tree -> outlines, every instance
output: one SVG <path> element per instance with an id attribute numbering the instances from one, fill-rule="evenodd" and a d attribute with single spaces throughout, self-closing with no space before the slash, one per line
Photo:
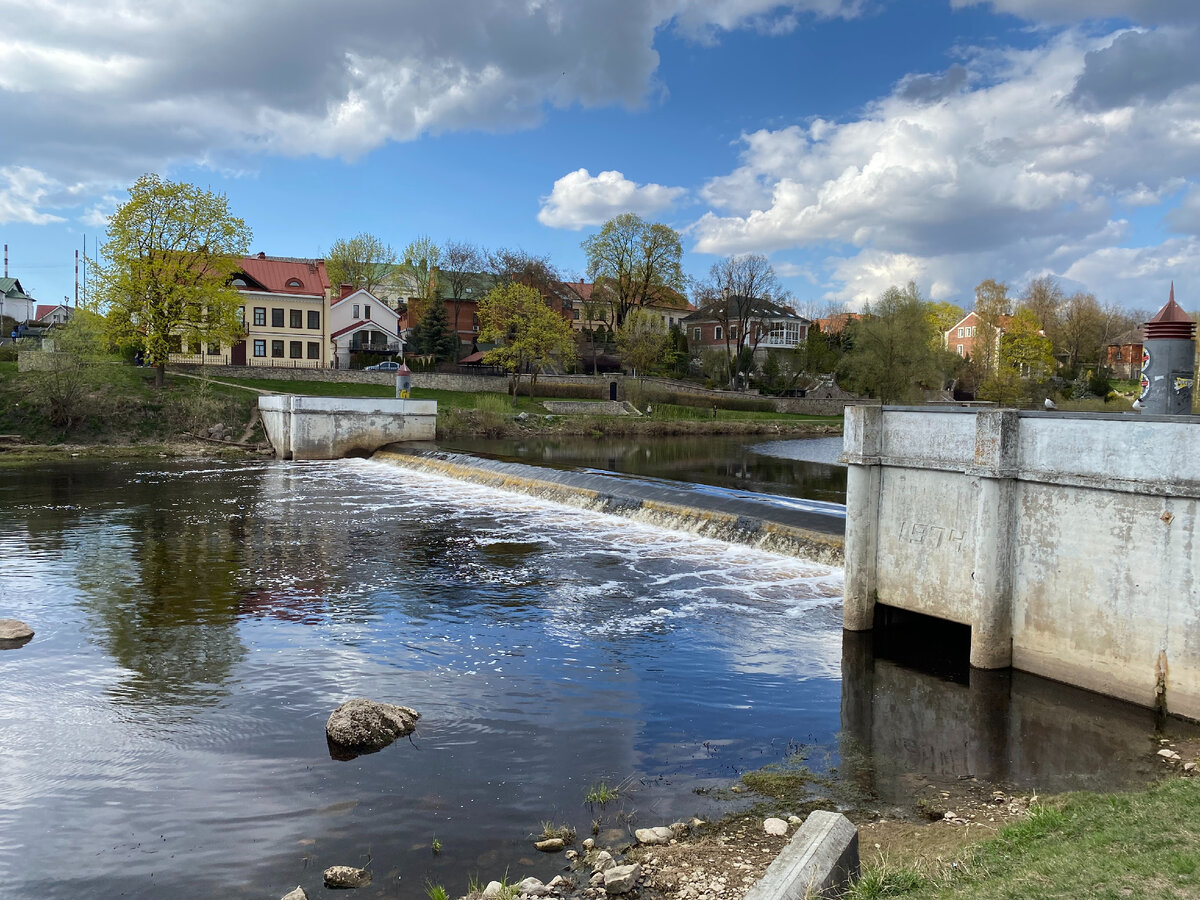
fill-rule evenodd
<path id="1" fill-rule="evenodd" d="M 441 280 L 446 286 L 454 310 L 452 332 L 457 342 L 462 329 L 461 318 L 461 305 L 468 299 L 466 295 L 470 290 L 469 285 L 474 281 L 476 274 L 484 267 L 485 261 L 484 253 L 474 244 L 463 241 L 449 241 L 443 246 Z"/>
<path id="2" fill-rule="evenodd" d="M 988 373 L 994 371 L 998 363 L 999 336 L 1010 310 L 1010 302 L 1007 295 L 1008 289 L 1007 284 L 990 279 L 986 279 L 975 288 L 975 312 L 979 319 L 976 346 L 976 360 L 983 372 Z"/>
<path id="3" fill-rule="evenodd" d="M 681 265 L 682 249 L 678 232 L 662 223 L 648 223 L 635 214 L 625 213 L 607 221 L 599 232 L 581 243 L 588 260 L 587 273 L 596 285 L 610 290 L 613 299 L 614 325 L 619 326 L 631 308 L 647 304 L 662 296 L 666 289 L 680 291 L 686 286 Z"/>
<path id="4" fill-rule="evenodd" d="M 924 389 L 942 388 L 940 357 L 943 351 L 934 350 L 934 328 L 915 283 L 910 282 L 904 290 L 894 286 L 887 289 L 873 305 L 869 304 L 864 308 L 864 317 L 851 323 L 853 346 L 842 362 L 846 372 L 856 388 L 879 398 L 885 403 L 908 402 L 919 400 Z"/>
<path id="5" fill-rule="evenodd" d="M 459 341 L 457 336 L 449 331 L 449 320 L 444 302 L 437 298 L 428 303 L 422 317 L 412 331 L 408 343 L 408 349 L 415 354 L 432 356 L 438 361 L 458 358 Z"/>
<path id="6" fill-rule="evenodd" d="M 662 361 L 668 346 L 668 333 L 662 318 L 646 309 L 632 309 L 616 332 L 617 345 L 624 362 L 637 373 L 643 375 L 649 372 Z"/>
<path id="7" fill-rule="evenodd" d="M 374 293 L 391 278 L 396 262 L 396 254 L 393 248 L 374 235 L 365 232 L 361 232 L 350 239 L 337 239 L 326 256 L 326 268 L 331 284 L 336 288 L 342 284 L 350 284 L 355 290 L 362 289 Z"/>
<path id="8" fill-rule="evenodd" d="M 410 242 L 404 250 L 403 261 L 399 266 L 399 271 L 406 283 L 405 288 L 410 299 L 418 301 L 416 308 L 410 307 L 410 320 L 423 317 L 426 304 L 438 295 L 436 271 L 442 250 L 427 236 L 423 235 Z"/>
<path id="9" fill-rule="evenodd" d="M 748 346 L 752 354 L 764 332 L 754 324 L 766 317 L 764 301 L 771 302 L 782 293 L 777 277 L 765 256 L 753 254 L 731 256 L 712 264 L 707 282 L 702 288 L 702 292 L 708 299 L 706 306 L 714 311 L 722 325 L 727 355 L 735 375 L 744 369 L 736 363 L 744 356 L 740 349 Z"/>
<path id="10" fill-rule="evenodd" d="M 1089 293 L 1077 292 L 1067 299 L 1062 306 L 1057 333 L 1058 346 L 1065 355 L 1068 368 L 1073 378 L 1079 365 L 1096 361 L 1105 328 L 1105 316 L 1095 296 Z"/>
<path id="11" fill-rule="evenodd" d="M 945 347 L 945 333 L 962 319 L 966 313 L 960 306 L 944 301 L 926 301 L 925 306 L 926 312 L 936 333 L 935 339 L 939 347 Z"/>
<path id="12" fill-rule="evenodd" d="M 1041 325 L 1033 311 L 1021 306 L 1013 316 L 1001 338 L 999 364 L 995 370 L 986 374 L 978 392 L 980 399 L 992 400 L 1003 406 L 1011 406 L 1028 394 L 1028 385 L 1041 382 L 1053 371 L 1055 364 L 1050 340 L 1041 331 Z"/>
<path id="13" fill-rule="evenodd" d="M 1021 306 L 1027 308 L 1034 314 L 1046 336 L 1051 340 L 1052 344 L 1056 343 L 1059 324 L 1060 311 L 1065 301 L 1065 296 L 1055 277 L 1047 275 L 1032 280 L 1021 295 Z"/>
<path id="14" fill-rule="evenodd" d="M 151 364 L 157 367 L 156 386 L 163 386 L 172 337 L 187 343 L 232 343 L 244 334 L 239 312 L 243 300 L 230 282 L 249 246 L 251 232 L 242 219 L 230 215 L 227 197 L 189 184 L 162 180 L 156 174 L 143 175 L 130 189 L 130 197 L 108 220 L 108 239 L 102 249 L 106 261 L 97 270 L 94 298 L 105 315 L 110 338 L 117 344 L 140 339 Z"/>
<path id="15" fill-rule="evenodd" d="M 38 378 L 37 395 L 45 405 L 48 420 L 53 425 L 69 429 L 83 413 L 87 387 L 86 369 L 105 355 L 104 320 L 87 308 L 77 308 L 65 324 L 55 326 L 51 332 L 54 352 L 49 356 L 49 367 Z"/>
<path id="16" fill-rule="evenodd" d="M 524 371 L 530 374 L 530 397 L 534 393 L 537 376 L 543 367 L 555 360 L 565 364 L 574 360 L 576 352 L 574 333 L 570 325 L 556 312 L 546 305 L 541 295 L 535 288 L 514 281 L 494 288 L 481 302 L 479 309 L 481 324 L 480 341 L 501 344 L 483 355 L 484 362 L 501 366 L 511 373 L 510 388 L 515 399 L 520 376 Z"/>

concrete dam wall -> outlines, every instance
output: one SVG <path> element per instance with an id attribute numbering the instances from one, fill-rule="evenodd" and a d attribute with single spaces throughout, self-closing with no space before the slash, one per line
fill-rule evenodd
<path id="1" fill-rule="evenodd" d="M 857 407 L 847 409 L 844 448 L 848 465 L 844 624 L 851 632 L 873 628 L 877 603 L 971 626 L 970 664 L 987 670 L 1009 666 L 1179 715 L 1200 719 L 1200 555 L 1197 516 L 1200 497 L 1200 421 L 1175 417 L 1104 416 L 998 410 Z"/>
<path id="2" fill-rule="evenodd" d="M 269 439 L 278 458 L 300 460 L 337 459 L 353 455 L 368 455 L 384 445 L 395 442 L 433 440 L 436 428 L 437 402 L 399 399 L 317 397 L 283 394 L 260 396 L 259 410 Z"/>

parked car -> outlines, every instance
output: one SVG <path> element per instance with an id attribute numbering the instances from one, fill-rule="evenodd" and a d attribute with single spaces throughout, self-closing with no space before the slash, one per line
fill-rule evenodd
<path id="1" fill-rule="evenodd" d="M 377 364 L 365 367 L 364 371 L 371 371 L 394 372 L 398 371 L 400 367 L 399 363 L 395 361 L 385 361 Z"/>

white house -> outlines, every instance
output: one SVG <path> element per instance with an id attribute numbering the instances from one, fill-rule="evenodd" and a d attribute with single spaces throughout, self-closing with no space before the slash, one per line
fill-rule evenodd
<path id="1" fill-rule="evenodd" d="M 347 284 L 341 287 L 341 296 L 331 302 L 328 316 L 331 346 L 330 360 L 335 368 L 350 368 L 352 353 L 366 353 L 378 356 L 377 362 L 400 355 L 399 314 L 384 302 L 365 289 L 353 290 Z"/>
<path id="2" fill-rule="evenodd" d="M 18 325 L 34 320 L 35 316 L 35 301 L 25 293 L 18 279 L 5 277 L 0 279 L 0 317 L 7 317 L 13 319 Z"/>

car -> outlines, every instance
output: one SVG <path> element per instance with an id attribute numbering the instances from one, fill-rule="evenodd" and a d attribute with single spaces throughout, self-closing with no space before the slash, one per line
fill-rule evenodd
<path id="1" fill-rule="evenodd" d="M 400 368 L 400 364 L 395 361 L 385 361 L 377 364 L 365 367 L 364 371 L 397 372 Z"/>

